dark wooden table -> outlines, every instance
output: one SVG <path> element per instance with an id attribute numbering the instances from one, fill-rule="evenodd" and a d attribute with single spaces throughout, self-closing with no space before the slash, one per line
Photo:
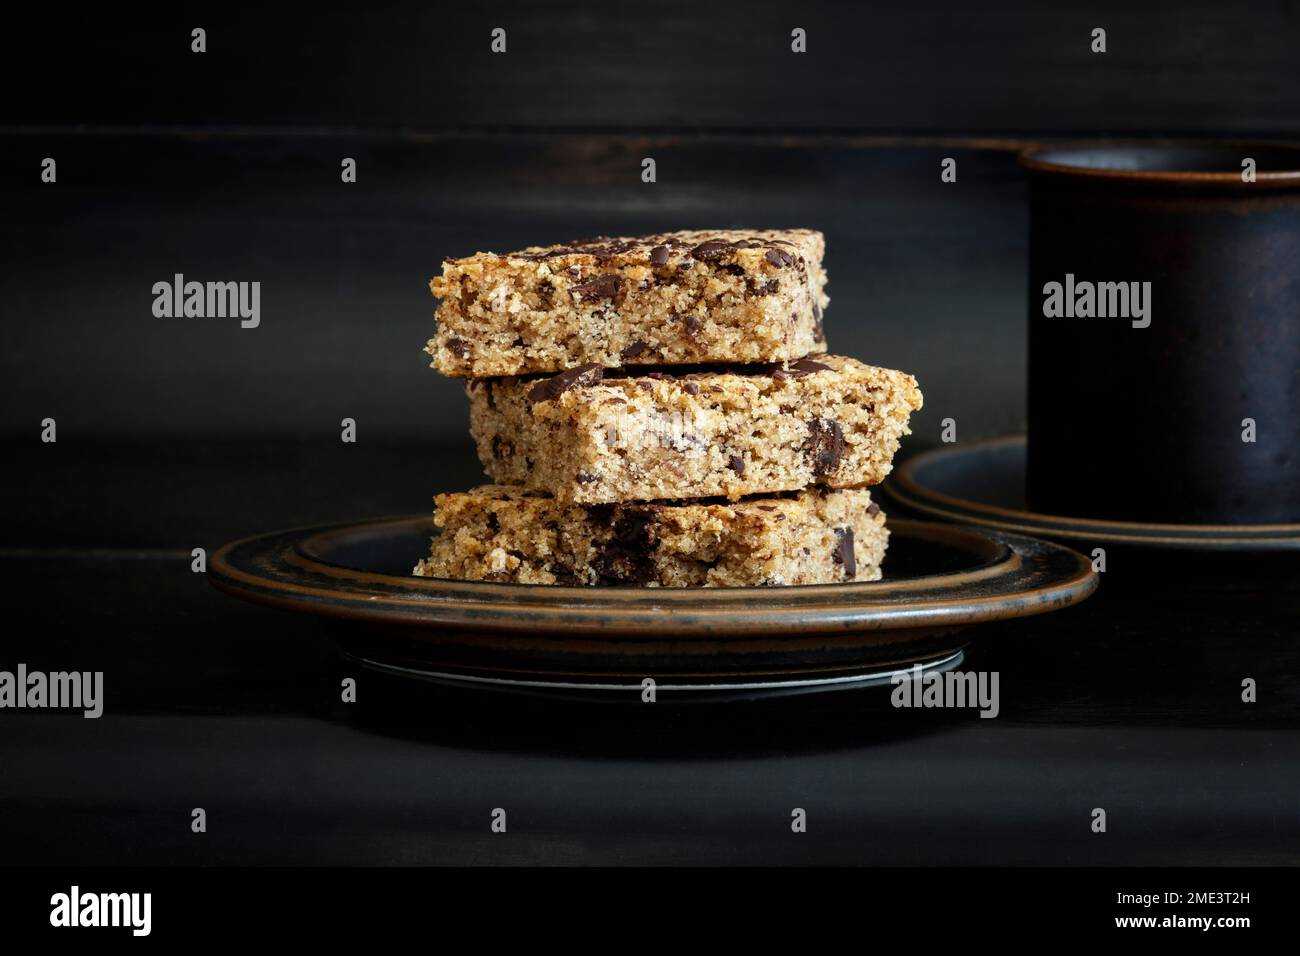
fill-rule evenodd
<path id="1" fill-rule="evenodd" d="M 270 527 L 418 510 L 433 488 L 467 485 L 478 470 L 465 444 L 154 441 L 8 445 L 3 495 L 10 540 L 27 541 L 1 554 L 9 612 L 2 666 L 105 671 L 106 709 L 100 720 L 12 711 L 0 715 L 0 840 L 9 863 L 691 863 L 716 862 L 951 863 L 1293 863 L 1300 859 L 1300 592 L 1294 556 L 1208 557 L 1113 552 L 1099 595 L 1069 612 L 984 629 L 965 666 L 1001 673 L 1001 716 L 893 711 L 879 691 L 716 706 L 578 705 L 396 685 L 361 675 L 357 705 L 339 702 L 339 680 L 348 673 L 323 622 L 234 602 L 190 571 L 190 549 Z M 490 812 L 500 806 L 509 813 L 506 837 L 489 832 Z M 790 833 L 791 808 L 808 810 L 808 833 Z M 1107 809 L 1108 832 L 1090 832 L 1092 808 Z M 1259 702 L 1241 703 L 1241 680 L 1258 681 Z M 207 810 L 208 833 L 189 830 L 193 807 Z"/>

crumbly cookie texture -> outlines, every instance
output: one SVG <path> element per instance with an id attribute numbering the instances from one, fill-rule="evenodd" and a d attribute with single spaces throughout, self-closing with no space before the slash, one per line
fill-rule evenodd
<path id="1" fill-rule="evenodd" d="M 468 492 L 437 495 L 435 521 L 442 531 L 432 539 L 431 555 L 413 570 L 419 576 L 535 584 L 705 587 L 818 584 L 879 580 L 888 538 L 884 515 L 866 490 L 808 490 L 788 496 L 747 499 L 736 503 L 689 502 L 585 506 L 562 503 L 549 496 L 511 487 L 485 485 Z"/>
<path id="2" fill-rule="evenodd" d="M 504 254 L 480 253 L 463 259 L 444 259 L 442 275 L 430 281 L 431 292 L 441 300 L 436 312 L 437 332 L 426 348 L 435 369 L 448 376 L 473 378 L 553 372 L 593 362 L 602 366 L 782 361 L 825 350 L 821 316 L 828 303 L 822 260 L 825 240 L 819 231 L 794 229 L 749 231 L 683 231 L 632 238 L 601 237 Z"/>
<path id="3" fill-rule="evenodd" d="M 562 500 L 588 504 L 716 496 L 731 498 L 796 490 L 816 484 L 846 489 L 879 483 L 888 473 L 911 414 L 922 406 L 922 396 L 912 375 L 839 356 L 821 355 L 786 364 L 700 371 L 642 372 L 582 366 L 542 379 L 507 378 L 466 383 L 471 405 L 471 430 L 487 474 L 495 482 L 547 492 Z"/>

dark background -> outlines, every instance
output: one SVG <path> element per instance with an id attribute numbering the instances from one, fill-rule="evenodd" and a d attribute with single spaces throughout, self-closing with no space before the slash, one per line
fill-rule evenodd
<path id="1" fill-rule="evenodd" d="M 1038 4 L 657 4 L 412 4 L 346 14 L 311 8 L 231 12 L 223 6 L 134 20 L 114 9 L 66 24 L 57 12 L 9 26 L 0 49 L 8 96 L 0 139 L 0 201 L 5 209 L 0 297 L 12 319 L 0 369 L 6 388 L 0 433 L 27 437 L 50 415 L 65 433 L 213 433 L 334 439 L 341 417 L 356 418 L 363 442 L 387 435 L 458 441 L 467 419 L 458 384 L 433 376 L 421 351 L 433 328 L 428 281 L 445 257 L 585 236 L 685 227 L 811 226 L 826 231 L 832 302 L 826 321 L 833 349 L 916 373 L 928 399 L 916 435 L 929 442 L 940 418 L 957 418 L 963 439 L 1019 429 L 1023 420 L 1025 209 L 1015 150 L 1027 142 L 1071 136 L 1300 137 L 1300 14 L 1295 3 Z M 219 319 L 155 319 L 151 286 L 179 271 L 192 279 L 261 281 L 263 324 L 253 331 Z M 39 182 L 42 157 L 58 160 L 58 184 Z M 190 53 L 190 28 L 208 30 L 208 53 Z M 809 53 L 790 53 L 792 27 L 808 30 Z M 1108 29 L 1108 53 L 1090 53 L 1092 27 Z M 489 32 L 505 26 L 509 52 L 491 54 Z M 342 157 L 358 160 L 358 183 L 340 183 Z M 958 183 L 940 183 L 940 160 L 957 159 Z M 644 156 L 656 158 L 658 182 L 639 181 Z"/>
<path id="2" fill-rule="evenodd" d="M 59 10 L 14 15 L 0 38 L 0 271 L 4 542 L 0 555 L 11 610 L 0 667 L 106 669 L 108 713 L 101 721 L 0 712 L 0 862 L 1140 862 L 1295 862 L 1300 841 L 1296 727 L 1300 709 L 1296 574 L 1273 559 L 1174 562 L 1146 554 L 1084 607 L 995 630 L 973 665 L 1003 672 L 1004 716 L 916 725 L 845 694 L 834 701 L 653 716 L 422 697 L 396 718 L 339 712 L 334 648 L 320 624 L 232 602 L 189 573 L 189 550 L 276 527 L 420 511 L 432 493 L 477 481 L 461 389 L 425 367 L 434 304 L 426 288 L 442 257 L 587 236 L 692 227 L 810 226 L 827 232 L 831 299 L 826 328 L 834 350 L 916 373 L 927 398 L 907 451 L 936 444 L 940 418 L 955 417 L 961 441 L 1018 430 L 1024 425 L 1025 204 L 1014 151 L 1031 142 L 1104 137 L 1300 139 L 1300 5 L 1289 3 L 770 5 L 728 3 L 399 5 L 353 12 L 205 6 L 145 19 L 111 8 L 76 19 Z M 202 280 L 262 281 L 262 321 L 153 318 L 151 285 L 176 273 Z M 501 804 L 520 808 L 509 843 L 486 834 L 486 811 Z M 818 825 L 801 844 L 789 842 L 788 806 L 815 806 Z M 1122 823 L 1099 841 L 1087 831 L 1088 810 L 1114 806 Z M 1267 682 L 1253 709 L 1237 703 L 1243 675 Z M 208 806 L 211 833 L 190 836 L 189 807 Z M 1107 28 L 1109 53 L 1089 53 L 1092 27 Z M 508 29 L 508 53 L 488 52 L 492 27 Z M 358 420 L 358 444 L 339 442 L 341 418 Z M 940 183 L 940 159 L 958 159 L 958 183 Z M 207 28 L 208 53 L 189 53 L 193 26 Z M 40 183 L 42 157 L 57 158 L 58 184 Z M 340 183 L 341 158 L 358 159 L 358 183 Z M 808 54 L 788 51 L 794 26 L 808 30 Z M 39 442 L 44 417 L 58 419 L 58 444 Z M 640 182 L 642 157 L 657 159 L 658 183 Z"/>

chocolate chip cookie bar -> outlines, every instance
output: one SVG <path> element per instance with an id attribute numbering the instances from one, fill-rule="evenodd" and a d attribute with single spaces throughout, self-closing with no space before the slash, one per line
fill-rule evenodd
<path id="1" fill-rule="evenodd" d="M 441 301 L 436 312 L 437 332 L 426 348 L 436 369 L 447 376 L 473 378 L 551 373 L 591 363 L 606 367 L 642 365 L 784 361 L 825 350 L 821 316 L 828 303 L 822 262 L 824 242 L 821 232 L 795 229 L 756 231 L 684 231 L 633 238 L 597 238 L 503 254 L 485 253 L 444 261 L 442 275 L 430 281 L 431 290 Z"/>
<path id="2" fill-rule="evenodd" d="M 888 538 L 884 517 L 867 490 L 808 490 L 787 496 L 755 498 L 733 503 L 695 502 L 586 506 L 566 504 L 546 495 L 511 487 L 485 485 L 468 492 L 437 495 L 435 522 L 442 531 L 433 537 L 430 557 L 420 562 L 413 572 L 421 576 L 533 584 L 701 587 L 818 584 L 879 580 Z"/>
<path id="3" fill-rule="evenodd" d="M 911 414 L 922 406 L 922 396 L 912 376 L 840 356 L 820 355 L 785 364 L 660 371 L 606 370 L 592 363 L 546 378 L 507 378 L 466 383 L 471 405 L 471 431 L 486 472 L 495 483 L 544 491 L 563 501 L 588 504 L 718 496 L 729 498 L 798 490 L 814 484 L 847 489 L 878 483 L 887 475 Z"/>

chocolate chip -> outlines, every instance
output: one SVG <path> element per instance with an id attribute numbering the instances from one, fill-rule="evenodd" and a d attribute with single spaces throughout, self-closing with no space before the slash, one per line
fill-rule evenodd
<path id="1" fill-rule="evenodd" d="M 785 381 L 791 377 L 801 377 L 821 371 L 830 371 L 831 367 L 810 358 L 802 358 L 786 367 L 780 363 L 770 363 L 759 367 L 760 374 L 766 374 L 778 382 Z"/>
<path id="2" fill-rule="evenodd" d="M 851 527 L 846 526 L 834 529 L 837 536 L 837 545 L 832 557 L 835 563 L 843 565 L 846 579 L 853 579 L 856 574 L 856 560 L 854 546 L 854 533 Z"/>
<path id="3" fill-rule="evenodd" d="M 779 268 L 786 267 L 793 263 L 793 258 L 787 253 L 781 250 L 775 249 L 770 249 L 765 254 L 765 258 L 768 263 Z"/>
<path id="4" fill-rule="evenodd" d="M 867 511 L 870 516 L 874 517 L 878 515 L 881 509 L 877 503 L 871 502 L 868 507 Z"/>
<path id="5" fill-rule="evenodd" d="M 661 266 L 667 264 L 670 256 L 670 252 L 667 246 L 659 245 L 650 250 L 650 261 L 652 265 Z"/>
<path id="6" fill-rule="evenodd" d="M 583 473 L 577 473 L 576 478 L 577 484 L 584 485 L 599 482 L 599 476 Z"/>
<path id="7" fill-rule="evenodd" d="M 601 582 L 605 584 L 633 584 L 644 585 L 655 578 L 653 554 L 658 542 L 653 525 L 656 509 L 652 507 L 634 507 L 618 506 L 608 509 L 598 506 L 590 510 L 593 520 L 610 522 L 612 535 L 592 563 Z"/>
<path id="8" fill-rule="evenodd" d="M 802 374 L 811 374 L 822 371 L 831 371 L 830 367 L 824 364 L 808 358 L 804 358 L 799 360 L 791 365 L 791 371 Z"/>
<path id="9" fill-rule="evenodd" d="M 535 402 L 553 400 L 571 388 L 579 386 L 586 387 L 600 383 L 603 377 L 603 369 L 599 364 L 591 363 L 566 370 L 550 378 L 544 379 L 533 385 L 528 394 L 529 400 Z"/>
<path id="10" fill-rule="evenodd" d="M 494 533 L 498 532 L 500 530 L 500 526 L 497 514 L 489 510 L 487 518 L 487 524 L 490 531 Z"/>
<path id="11" fill-rule="evenodd" d="M 686 315 L 683 320 L 686 331 L 692 335 L 700 329 L 701 323 L 699 319 L 692 315 Z"/>
<path id="12" fill-rule="evenodd" d="M 711 262 L 719 260 L 725 255 L 732 250 L 731 244 L 721 240 L 708 240 L 696 246 L 690 250 L 691 257 L 701 262 Z"/>
<path id="13" fill-rule="evenodd" d="M 837 470 L 842 456 L 845 442 L 841 427 L 836 421 L 814 418 L 809 423 L 809 436 L 803 447 L 811 463 L 815 475 L 821 477 L 831 474 Z"/>
<path id="14" fill-rule="evenodd" d="M 698 384 L 694 382 L 686 382 L 683 386 L 684 391 L 691 395 L 698 395 L 700 388 Z"/>
<path id="15" fill-rule="evenodd" d="M 447 340 L 446 345 L 447 349 L 460 358 L 464 359 L 468 358 L 470 351 L 468 343 L 461 339 L 457 338 L 452 338 Z"/>
<path id="16" fill-rule="evenodd" d="M 598 262 L 604 262 L 614 257 L 628 252 L 640 244 L 640 240 L 615 240 L 604 235 L 557 245 L 540 252 L 530 253 L 515 253 L 510 257 L 527 261 L 539 261 L 576 254 L 593 256 Z"/>
<path id="17" fill-rule="evenodd" d="M 824 343 L 825 339 L 823 317 L 822 309 L 817 303 L 813 303 L 813 313 L 815 321 L 813 333 L 814 341 L 820 343 Z"/>
<path id="18" fill-rule="evenodd" d="M 579 586 L 583 583 L 571 569 L 560 567 L 552 567 L 551 572 L 555 578 L 555 584 L 562 586 Z"/>
<path id="19" fill-rule="evenodd" d="M 621 359 L 625 361 L 639 356 L 645 352 L 648 347 L 646 343 L 638 340 L 633 342 L 620 352 Z"/>
<path id="20" fill-rule="evenodd" d="M 728 468 L 738 475 L 743 475 L 745 468 L 745 462 L 741 456 L 731 455 L 728 459 Z"/>
<path id="21" fill-rule="evenodd" d="M 612 300 L 618 293 L 621 287 L 621 280 L 619 276 L 612 274 L 606 274 L 577 285 L 570 287 L 570 292 L 589 300 L 601 299 Z"/>
<path id="22" fill-rule="evenodd" d="M 734 276 L 741 276 L 745 274 L 745 270 L 743 266 L 733 263 L 724 267 L 724 271 Z"/>

